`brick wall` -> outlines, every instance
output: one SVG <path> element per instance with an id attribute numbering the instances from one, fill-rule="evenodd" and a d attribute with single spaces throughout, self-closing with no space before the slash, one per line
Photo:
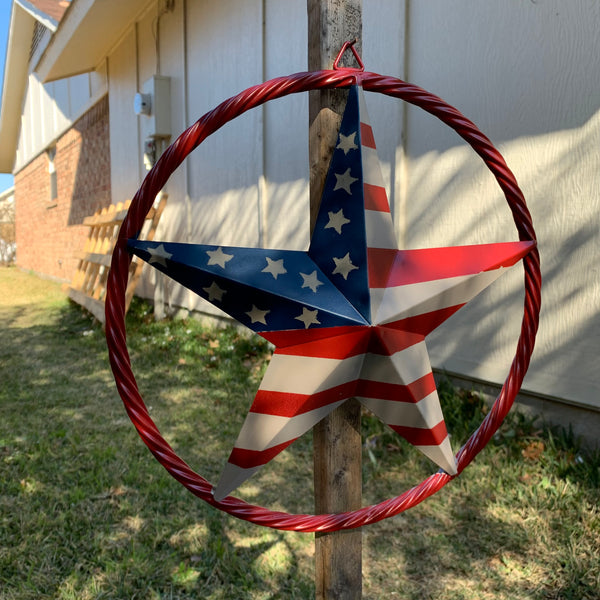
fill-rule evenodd
<path id="1" fill-rule="evenodd" d="M 57 141 L 54 162 L 56 173 L 56 199 L 51 199 L 51 176 L 49 172 L 49 156 L 44 152 L 15 175 L 15 190 L 17 265 L 41 274 L 66 281 L 70 280 L 78 261 L 72 256 L 81 249 L 87 236 L 88 228 L 82 225 L 82 218 L 111 203 L 110 171 L 109 117 L 108 98 L 106 95 L 84 115 Z"/>

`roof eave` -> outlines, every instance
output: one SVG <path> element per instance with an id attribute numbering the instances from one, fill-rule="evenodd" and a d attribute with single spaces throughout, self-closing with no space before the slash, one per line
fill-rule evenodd
<path id="1" fill-rule="evenodd" d="M 92 0 L 73 0 L 36 67 L 36 71 L 43 82 L 48 82 L 95 70 L 116 45 L 139 15 L 156 3 L 151 0 L 103 0 L 99 2 Z"/>
<path id="2" fill-rule="evenodd" d="M 18 4 L 22 9 L 28 13 L 37 21 L 53 32 L 57 30 L 58 23 L 57 21 L 37 8 L 34 4 L 26 0 L 14 0 L 14 4 Z"/>
<path id="3" fill-rule="evenodd" d="M 19 4 L 13 2 L 10 21 L 2 91 L 2 101 L 0 109 L 0 138 L 2 142 L 0 146 L 0 172 L 9 174 L 13 170 L 20 126 L 22 105 L 28 74 L 29 49 L 36 19 Z"/>

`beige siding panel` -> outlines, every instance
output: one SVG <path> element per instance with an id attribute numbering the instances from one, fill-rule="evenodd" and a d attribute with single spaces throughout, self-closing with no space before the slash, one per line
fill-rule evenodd
<path id="1" fill-rule="evenodd" d="M 39 110 L 41 122 L 41 126 L 37 134 L 39 136 L 37 142 L 41 147 L 45 145 L 44 142 L 52 139 L 52 135 L 54 131 L 54 113 L 53 106 L 54 102 L 48 86 L 39 85 Z"/>
<path id="2" fill-rule="evenodd" d="M 308 93 L 293 95 L 264 105 L 264 153 L 265 193 L 261 207 L 262 215 L 262 244 L 268 247 L 296 249 L 302 250 L 308 248 L 309 236 L 308 142 Z M 267 0 L 265 19 L 265 80 L 307 70 L 307 15 L 306 2 L 302 0 L 283 2 L 275 0 Z"/>
<path id="3" fill-rule="evenodd" d="M 104 62 L 97 70 L 89 73 L 90 81 L 90 86 L 91 94 L 92 98 L 99 98 L 106 93 L 108 86 L 106 68 L 106 63 Z"/>
<path id="4" fill-rule="evenodd" d="M 19 135 L 17 151 L 17 156 L 15 166 L 15 171 L 17 171 L 26 164 L 26 158 L 32 156 L 32 138 L 33 132 L 30 128 L 30 115 L 31 93 L 31 78 L 29 78 L 26 85 L 25 95 L 23 107 L 23 111 L 21 117 L 21 125 Z"/>
<path id="5" fill-rule="evenodd" d="M 70 112 L 69 116 L 71 120 L 75 120 L 82 111 L 89 103 L 90 97 L 90 77 L 88 73 L 86 73 L 75 76 L 68 79 L 69 84 L 70 104 Z"/>
<path id="6" fill-rule="evenodd" d="M 258 187 L 262 169 L 262 127 L 260 110 L 253 110 L 226 125 L 203 143 L 187 160 L 189 179 L 189 233 L 191 242 L 256 246 L 259 240 Z M 220 2 L 203 1 L 188 3 L 187 26 L 187 99 L 190 123 L 229 97 L 262 80 L 262 1 L 250 0 L 242 3 L 237 0 L 225 0 Z M 193 307 L 206 307 L 206 303 L 192 296 Z"/>
<path id="7" fill-rule="evenodd" d="M 153 29 L 157 15 L 157 10 L 149 10 L 141 20 L 136 23 L 136 42 L 137 72 L 136 91 L 142 91 L 145 82 L 153 76 L 156 72 L 157 61 L 156 54 L 156 47 Z M 139 153 L 142 157 L 144 141 L 149 137 L 151 120 L 145 116 L 138 116 L 137 118 L 139 137 Z M 147 173 L 147 169 L 142 160 L 139 160 L 139 181 L 142 182 Z M 133 111 L 133 95 L 130 105 Z"/>
<path id="8" fill-rule="evenodd" d="M 373 129 L 383 177 L 394 221 L 395 230 L 400 243 L 404 244 L 404 195 L 405 183 L 403 173 L 405 166 L 402 149 L 404 103 L 379 94 L 365 93 L 367 108 Z M 363 0 L 363 46 L 362 57 L 366 70 L 403 79 L 405 78 L 404 68 L 405 21 L 406 4 L 404 0 Z"/>
<path id="9" fill-rule="evenodd" d="M 587 2 L 521 2 L 507 10 L 503 3 L 491 2 L 479 3 L 477 12 L 467 0 L 454 2 L 451 10 L 440 0 L 411 4 L 409 77 L 414 82 L 445 98 L 478 124 L 503 153 L 526 195 L 540 242 L 544 282 L 542 319 L 536 349 L 523 389 L 600 408 L 600 375 L 597 358 L 600 335 L 600 280 L 598 268 L 600 241 L 600 190 L 596 182 L 600 166 L 600 48 L 600 4 Z M 477 157 L 451 131 L 417 109 L 410 109 L 408 122 L 409 182 L 408 221 L 410 246 L 478 243 L 516 239 L 510 213 L 495 182 Z M 516 272 L 503 277 L 472 305 L 459 312 L 432 336 L 431 357 L 437 366 L 497 383 L 504 381 L 514 352 L 522 313 L 522 275 Z"/>
<path id="10" fill-rule="evenodd" d="M 69 79 L 64 80 L 58 80 L 47 85 L 52 88 L 51 95 L 53 99 L 53 115 L 54 131 L 62 131 L 68 128 L 71 122 L 69 118 L 71 113 L 70 106 L 70 98 Z"/>
<path id="11" fill-rule="evenodd" d="M 40 134 L 42 131 L 41 93 L 41 84 L 32 73 L 29 78 L 30 82 L 29 88 L 30 92 L 27 115 L 28 121 L 27 127 L 30 133 L 30 144 L 29 148 L 31 153 L 35 154 L 42 149 L 42 139 Z"/>
<path id="12" fill-rule="evenodd" d="M 221 244 L 256 245 L 258 238 L 256 207 L 262 145 L 261 115 L 259 110 L 254 110 L 229 123 L 211 137 L 188 158 L 192 207 L 191 236 L 196 241 Z M 200 2 L 189 5 L 188 24 L 195 24 L 188 38 L 188 102 L 191 122 L 226 98 L 262 80 L 261 5 L 259 1 L 245 2 L 241 11 L 238 2 L 228 0 L 221 2 Z"/>
<path id="13" fill-rule="evenodd" d="M 109 57 L 108 64 L 109 86 L 110 134 L 111 168 L 111 186 L 113 202 L 123 201 L 133 196 L 139 187 L 140 182 L 139 173 L 140 151 L 138 141 L 138 118 L 133 111 L 133 101 L 137 88 L 136 43 L 135 31 L 131 30 L 121 43 Z"/>
<path id="14" fill-rule="evenodd" d="M 139 48 L 148 54 L 140 60 L 140 85 L 155 73 L 155 69 L 160 66 L 160 75 L 170 77 L 171 128 L 172 136 L 165 144 L 172 142 L 186 129 L 185 80 L 185 54 L 184 2 L 177 2 L 173 11 L 162 14 L 158 25 L 154 21 L 156 14 L 155 10 L 148 13 L 148 17 L 138 24 Z M 168 202 L 158 227 L 156 239 L 183 242 L 188 240 L 187 206 L 187 161 L 173 173 L 163 189 L 169 195 Z M 172 306 L 188 306 L 191 293 L 185 288 L 148 268 L 136 292 L 152 298 L 157 277 L 162 277 L 165 293 L 165 301 Z M 156 59 L 154 37 L 151 29 L 158 26 L 160 61 Z M 141 127 L 141 137 L 143 140 L 143 127 Z"/>
<path id="15" fill-rule="evenodd" d="M 160 21 L 159 41 L 160 45 L 160 74 L 170 77 L 171 82 L 171 120 L 172 142 L 188 127 L 186 104 L 186 76 L 184 2 L 179 2 L 172 13 L 164 14 Z M 164 189 L 170 196 L 162 221 L 162 227 L 159 232 L 165 239 L 181 241 L 187 241 L 188 235 L 187 209 L 189 204 L 187 185 L 187 175 L 188 163 L 186 161 L 172 174 Z M 166 297 L 173 306 L 180 306 L 188 304 L 189 291 L 173 281 L 165 278 Z"/>

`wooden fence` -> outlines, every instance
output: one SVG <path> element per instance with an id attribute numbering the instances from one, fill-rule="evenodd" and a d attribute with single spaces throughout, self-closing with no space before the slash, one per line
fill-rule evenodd
<path id="1" fill-rule="evenodd" d="M 84 219 L 83 224 L 90 228 L 88 237 L 82 252 L 77 255 L 79 263 L 67 292 L 69 297 L 92 313 L 103 324 L 105 320 L 105 301 L 107 280 L 113 251 L 117 238 L 119 229 L 127 213 L 131 200 L 109 206 Z M 162 195 L 158 204 L 149 211 L 140 238 L 150 240 L 154 238 L 157 226 L 167 201 L 167 195 Z M 143 268 L 143 262 L 134 257 L 131 264 L 126 296 L 126 310 L 128 309 Z"/>

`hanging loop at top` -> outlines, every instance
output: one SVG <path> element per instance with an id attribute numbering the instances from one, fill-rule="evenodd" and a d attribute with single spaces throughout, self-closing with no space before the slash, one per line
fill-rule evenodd
<path id="1" fill-rule="evenodd" d="M 333 64 L 333 70 L 344 70 L 364 72 L 364 65 L 359 55 L 354 46 L 357 41 L 356 37 L 353 41 L 348 41 L 344 43 L 335 60 Z M 360 68 L 339 67 L 339 63 L 343 55 L 349 48 L 351 50 Z"/>

